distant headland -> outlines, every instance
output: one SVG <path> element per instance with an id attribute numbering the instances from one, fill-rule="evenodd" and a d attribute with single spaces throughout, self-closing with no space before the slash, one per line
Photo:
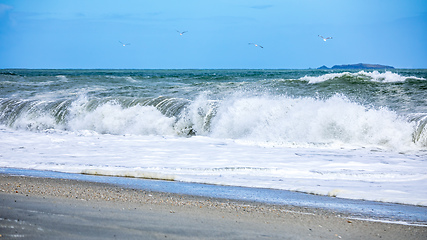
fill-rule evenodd
<path id="1" fill-rule="evenodd" d="M 356 64 L 338 65 L 334 65 L 333 67 L 329 68 L 324 65 L 318 68 L 319 69 L 394 69 L 394 67 L 390 66 L 383 65 L 377 64 L 371 64 L 360 63 Z"/>

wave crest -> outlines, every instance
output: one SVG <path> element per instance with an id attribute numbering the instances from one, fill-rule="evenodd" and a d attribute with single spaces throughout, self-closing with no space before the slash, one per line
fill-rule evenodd
<path id="1" fill-rule="evenodd" d="M 69 128 L 74 131 L 83 130 L 92 130 L 102 134 L 129 134 L 152 135 L 173 135 L 173 125 L 176 120 L 172 117 L 168 117 L 164 115 L 153 106 L 145 106 L 137 105 L 125 108 L 114 102 L 108 102 L 97 106 L 91 111 L 87 111 L 86 101 L 82 102 L 78 101 L 72 104 L 70 111 L 71 118 L 68 124 Z"/>
<path id="2" fill-rule="evenodd" d="M 414 124 L 399 116 L 395 112 L 384 109 L 370 109 L 350 101 L 344 97 L 337 95 L 326 100 L 319 100 L 311 98 L 291 98 L 287 97 L 277 98 L 264 98 L 260 97 L 238 98 L 222 104 L 218 109 L 218 113 L 211 126 L 213 136 L 276 144 L 348 144 L 362 146 L 378 146 L 390 148 L 399 148 L 403 144 L 408 146 L 413 143 L 412 136 L 414 129 Z"/>
<path id="3" fill-rule="evenodd" d="M 220 100 L 210 100 L 207 94 L 202 94 L 193 101 L 163 97 L 140 99 L 131 98 L 102 100 L 96 99 L 88 100 L 85 96 L 75 100 L 42 101 L 0 100 L 0 123 L 13 128 L 37 131 L 51 129 L 65 130 L 76 132 L 89 130 L 101 134 L 118 134 L 193 136 L 194 135 L 233 139 L 262 145 L 311 146 L 328 145 L 391 148 L 395 149 L 427 146 L 427 118 L 425 114 L 404 117 L 384 108 L 374 109 L 352 102 L 342 95 L 336 95 L 327 99 L 319 99 L 307 97 L 294 98 L 286 96 L 249 96 L 242 94 L 236 94 Z"/>
<path id="4" fill-rule="evenodd" d="M 386 83 L 403 82 L 409 79 L 420 80 L 425 80 L 427 79 L 410 76 L 403 76 L 396 73 L 390 71 L 386 71 L 382 73 L 378 71 L 368 72 L 364 71 L 360 71 L 356 73 L 347 72 L 335 73 L 331 73 L 325 74 L 318 76 L 305 76 L 298 79 L 302 81 L 307 81 L 310 83 L 319 83 L 336 79 L 340 79 L 345 77 L 352 78 L 360 79 L 366 81 L 379 82 Z"/>

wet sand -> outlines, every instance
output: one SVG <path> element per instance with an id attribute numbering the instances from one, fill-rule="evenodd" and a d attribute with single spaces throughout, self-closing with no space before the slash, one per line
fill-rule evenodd
<path id="1" fill-rule="evenodd" d="M 149 191 L 102 183 L 97 183 L 65 179 L 39 178 L 0 174 L 0 234 L 3 239 L 171 239 L 427 239 L 427 227 L 357 220 L 340 213 L 320 209 L 237 201 Z"/>

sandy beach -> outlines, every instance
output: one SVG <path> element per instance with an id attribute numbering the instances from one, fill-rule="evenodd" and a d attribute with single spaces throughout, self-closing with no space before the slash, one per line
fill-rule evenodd
<path id="1" fill-rule="evenodd" d="M 3 239 L 154 239 L 427 239 L 427 227 L 355 220 L 337 212 L 329 212 L 324 210 L 298 207 L 216 199 L 158 192 L 153 192 L 101 183 L 97 183 L 64 179 L 38 178 L 1 174 L 0 179 L 0 234 Z"/>

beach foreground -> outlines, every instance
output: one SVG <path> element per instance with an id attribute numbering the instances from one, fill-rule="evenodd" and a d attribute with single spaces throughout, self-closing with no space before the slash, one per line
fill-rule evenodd
<path id="1" fill-rule="evenodd" d="M 346 217 L 339 213 L 316 209 L 272 205 L 248 202 L 231 201 L 224 199 L 215 199 L 175 194 L 145 191 L 107 184 L 61 179 L 40 178 L 17 176 L 2 174 L 0 178 L 0 234 L 3 239 L 103 239 L 107 238 L 130 239 L 427 239 L 427 227 L 357 220 Z"/>

